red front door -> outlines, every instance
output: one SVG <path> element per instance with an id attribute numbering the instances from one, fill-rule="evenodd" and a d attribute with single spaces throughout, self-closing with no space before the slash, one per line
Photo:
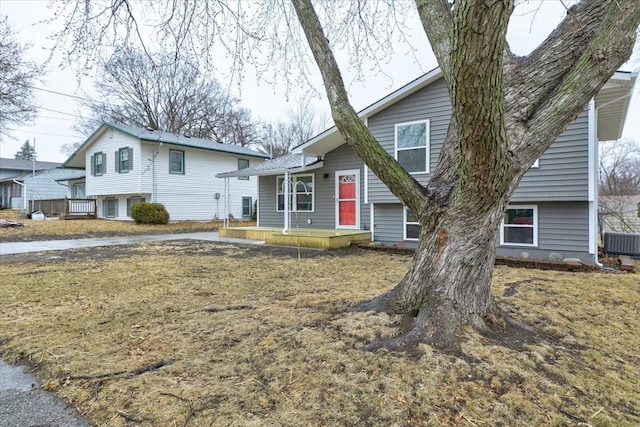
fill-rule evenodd
<path id="1" fill-rule="evenodd" d="M 351 172 L 347 173 L 336 173 L 337 185 L 337 213 L 338 217 L 337 226 L 347 228 L 353 228 L 357 227 L 358 201 L 358 177 L 356 173 Z"/>

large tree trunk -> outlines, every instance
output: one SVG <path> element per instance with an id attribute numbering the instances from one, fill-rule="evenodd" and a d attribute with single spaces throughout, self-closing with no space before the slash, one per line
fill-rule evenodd
<path id="1" fill-rule="evenodd" d="M 382 311 L 415 316 L 413 329 L 406 335 L 384 342 L 374 343 L 367 348 L 374 349 L 382 346 L 399 349 L 421 342 L 429 343 L 440 348 L 451 348 L 456 342 L 457 333 L 461 326 L 470 325 L 480 331 L 489 331 L 485 319 L 497 311 L 490 292 L 490 288 L 500 224 L 507 199 L 506 195 L 490 201 L 481 213 L 473 199 L 456 202 L 452 205 L 439 206 L 435 203 L 428 205 L 420 223 L 420 237 L 409 271 L 398 285 L 390 291 L 356 307 L 360 311 Z"/>

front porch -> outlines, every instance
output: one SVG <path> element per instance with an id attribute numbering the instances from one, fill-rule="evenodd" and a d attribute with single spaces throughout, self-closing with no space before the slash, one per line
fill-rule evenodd
<path id="1" fill-rule="evenodd" d="M 57 216 L 61 219 L 67 220 L 76 219 L 97 219 L 97 203 L 95 199 L 72 199 L 66 198 L 63 199 L 29 200 L 29 212 L 40 210 L 47 216 Z"/>
<path id="2" fill-rule="evenodd" d="M 360 230 L 318 229 L 291 229 L 285 234 L 282 227 L 265 227 L 252 226 L 248 227 L 235 227 L 219 228 L 219 237 L 259 240 L 263 240 L 266 244 L 282 246 L 299 246 L 308 248 L 329 249 L 335 249 L 347 247 L 354 241 L 371 240 L 371 232 Z"/>

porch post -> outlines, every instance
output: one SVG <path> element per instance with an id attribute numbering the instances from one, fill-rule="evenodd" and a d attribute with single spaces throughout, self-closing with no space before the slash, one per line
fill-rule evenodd
<path id="1" fill-rule="evenodd" d="M 229 217 L 229 178 L 225 176 L 224 181 L 224 213 L 223 226 L 224 228 L 228 228 L 230 224 Z"/>
<path id="2" fill-rule="evenodd" d="M 289 222 L 290 212 L 290 174 L 288 170 L 285 172 L 283 184 L 284 188 L 284 225 L 283 234 L 288 234 L 290 226 Z"/>

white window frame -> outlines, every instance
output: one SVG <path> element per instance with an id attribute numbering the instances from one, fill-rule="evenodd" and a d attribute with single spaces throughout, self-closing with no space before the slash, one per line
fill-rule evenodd
<path id="1" fill-rule="evenodd" d="M 82 199 L 86 198 L 86 194 L 85 191 L 86 187 L 86 183 L 84 182 L 81 182 L 77 183 L 72 183 L 70 186 L 70 195 L 72 199 Z M 78 193 L 82 193 L 79 196 Z"/>
<path id="2" fill-rule="evenodd" d="M 361 190 L 360 181 L 360 169 L 352 169 L 350 170 L 339 170 L 335 171 L 335 181 L 334 186 L 335 202 L 335 229 L 360 229 L 360 219 L 361 211 L 360 194 Z M 346 175 L 355 175 L 356 183 L 355 205 L 356 209 L 355 214 L 356 220 L 356 224 L 352 226 L 350 225 L 347 226 L 339 224 L 339 190 L 340 190 L 338 177 Z"/>
<path id="3" fill-rule="evenodd" d="M 241 217 L 244 219 L 251 218 L 253 215 L 253 198 L 250 196 L 242 196 L 241 201 Z M 247 215 L 244 214 L 244 207 L 245 209 L 244 203 L 247 199 L 249 202 L 249 214 Z"/>
<path id="4" fill-rule="evenodd" d="M 311 213 L 315 212 L 315 174 L 311 173 L 306 174 L 301 174 L 291 175 L 290 178 L 293 184 L 297 182 L 299 178 L 311 176 L 312 182 L 311 196 L 311 200 L 312 210 L 297 210 L 297 196 L 296 185 L 292 186 L 293 191 L 290 190 L 291 201 L 290 208 L 290 212 L 300 212 Z M 281 176 L 276 176 L 276 200 L 275 200 L 277 212 L 284 212 L 284 208 L 279 210 L 278 202 L 278 198 L 281 194 L 284 197 L 285 192 L 283 186 L 279 182 L 280 178 L 284 181 L 284 175 L 279 175 Z"/>
<path id="5" fill-rule="evenodd" d="M 93 168 L 93 176 L 101 176 L 105 174 L 106 172 L 106 157 L 103 152 L 97 152 L 92 155 Z M 98 172 L 98 166 L 100 166 L 100 172 Z"/>
<path id="6" fill-rule="evenodd" d="M 169 170 L 169 174 L 181 175 L 185 175 L 186 163 L 186 158 L 185 151 L 183 150 L 178 150 L 170 149 L 169 152 L 168 158 Z M 171 155 L 173 153 L 181 153 L 181 171 L 178 171 L 172 170 L 172 166 Z"/>
<path id="7" fill-rule="evenodd" d="M 398 131 L 399 127 L 420 124 L 425 124 L 425 171 L 419 171 L 409 172 L 413 175 L 418 174 L 426 174 L 430 173 L 430 119 L 425 119 L 427 120 L 423 120 L 401 123 L 396 124 L 394 130 L 394 156 L 397 161 L 398 159 L 398 151 L 407 151 L 411 150 L 422 149 L 422 146 L 418 147 L 402 148 L 398 148 Z"/>
<path id="8" fill-rule="evenodd" d="M 517 224 L 509 224 L 505 226 L 512 228 L 533 228 L 533 244 L 519 243 L 505 242 L 504 237 L 505 224 L 504 223 L 504 215 L 501 221 L 500 230 L 500 245 L 503 246 L 528 247 L 538 247 L 538 235 L 539 231 L 538 224 L 538 205 L 509 205 L 506 210 L 513 209 L 533 209 L 533 225 Z"/>
<path id="9" fill-rule="evenodd" d="M 240 170 L 251 167 L 250 166 L 250 160 L 248 159 L 242 158 L 238 158 L 238 170 Z M 238 180 L 248 180 L 251 178 L 248 176 L 240 176 L 239 175 Z M 241 168 L 240 163 L 242 162 L 246 162 L 246 167 Z"/>
<path id="10" fill-rule="evenodd" d="M 407 221 L 408 211 L 411 209 L 403 205 L 403 240 L 412 241 L 417 241 L 420 239 L 418 238 L 411 238 L 407 237 L 407 226 L 410 225 L 416 225 L 420 226 L 419 222 L 411 222 Z"/>
<path id="11" fill-rule="evenodd" d="M 130 147 L 124 147 L 118 149 L 118 162 L 116 166 L 118 173 L 127 173 L 132 170 L 133 163 L 130 154 Z M 123 162 L 126 162 L 126 168 L 123 167 Z"/>
<path id="12" fill-rule="evenodd" d="M 117 218 L 119 214 L 119 199 L 113 197 L 110 197 L 103 199 L 103 214 L 105 218 Z M 108 206 L 111 201 L 115 204 L 114 209 L 114 214 L 110 216 L 108 212 L 109 210 Z"/>

